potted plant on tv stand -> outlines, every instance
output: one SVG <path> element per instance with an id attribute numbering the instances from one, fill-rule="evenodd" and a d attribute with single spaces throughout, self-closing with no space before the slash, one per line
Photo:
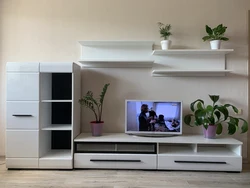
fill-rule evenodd
<path id="1" fill-rule="evenodd" d="M 173 34 L 170 32 L 171 26 L 172 25 L 168 24 L 164 25 L 163 23 L 159 22 L 158 21 L 159 31 L 160 33 L 162 38 L 163 38 L 165 39 L 161 41 L 161 46 L 162 50 L 168 50 L 170 48 L 171 44 L 171 40 L 169 40 L 169 36 Z"/>
<path id="2" fill-rule="evenodd" d="M 233 135 L 235 132 L 239 130 L 240 123 L 242 123 L 241 128 L 241 133 L 244 133 L 248 131 L 248 124 L 246 120 L 229 115 L 229 108 L 231 107 L 233 111 L 237 114 L 239 110 L 234 106 L 230 104 L 217 104 L 217 103 L 219 99 L 219 95 L 209 95 L 209 96 L 213 103 L 212 105 L 205 105 L 203 100 L 199 99 L 196 100 L 190 104 L 190 108 L 193 113 L 192 114 L 188 114 L 184 117 L 184 121 L 187 125 L 192 126 L 203 126 L 203 131 L 205 139 L 206 138 L 215 138 L 217 134 L 221 134 L 223 130 L 223 125 L 225 122 L 228 126 L 227 130 L 229 135 Z"/>
<path id="3" fill-rule="evenodd" d="M 203 41 L 205 41 L 209 40 L 210 42 L 211 49 L 220 49 L 221 43 L 221 41 L 226 41 L 230 40 L 226 37 L 224 37 L 224 35 L 226 31 L 227 27 L 225 26 L 222 25 L 224 24 L 219 24 L 218 26 L 212 29 L 212 28 L 207 25 L 206 26 L 206 31 L 208 35 L 203 37 Z"/>
<path id="4" fill-rule="evenodd" d="M 92 134 L 94 136 L 101 136 L 102 134 L 103 127 L 104 121 L 102 121 L 102 116 L 104 99 L 105 95 L 110 84 L 105 84 L 102 91 L 100 95 L 100 98 L 96 99 L 94 98 L 93 93 L 92 91 L 88 91 L 80 100 L 79 98 L 79 103 L 89 109 L 93 112 L 95 117 L 95 121 L 90 121 Z"/>

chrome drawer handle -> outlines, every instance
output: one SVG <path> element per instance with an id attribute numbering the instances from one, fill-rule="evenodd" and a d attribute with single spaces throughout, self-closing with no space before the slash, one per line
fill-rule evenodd
<path id="1" fill-rule="evenodd" d="M 176 163 L 198 163 L 211 164 L 228 164 L 225 162 L 218 162 L 214 161 L 216 162 L 208 161 L 173 161 Z"/>
<path id="2" fill-rule="evenodd" d="M 116 160 L 102 159 L 90 159 L 90 161 L 95 162 L 141 162 L 141 160 Z"/>
<path id="3" fill-rule="evenodd" d="M 18 114 L 14 114 L 11 116 L 20 117 L 31 117 L 33 115 L 25 114 L 27 115 L 23 114 L 25 115 Z"/>

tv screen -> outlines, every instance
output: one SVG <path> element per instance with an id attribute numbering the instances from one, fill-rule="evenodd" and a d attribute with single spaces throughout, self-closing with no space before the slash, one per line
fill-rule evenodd
<path id="1" fill-rule="evenodd" d="M 139 135 L 148 134 L 157 134 L 162 135 L 164 134 L 178 135 L 182 134 L 182 101 L 152 101 L 146 100 L 148 101 L 134 100 L 126 100 L 125 103 L 126 108 L 125 111 L 125 132 L 129 134 L 141 134 Z"/>

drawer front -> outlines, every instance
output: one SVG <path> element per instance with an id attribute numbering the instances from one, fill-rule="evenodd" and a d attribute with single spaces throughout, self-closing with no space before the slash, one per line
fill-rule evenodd
<path id="1" fill-rule="evenodd" d="M 7 73 L 7 100 L 9 101 L 14 100 L 14 101 L 18 100 L 23 101 L 30 101 L 39 100 L 39 73 Z"/>
<path id="2" fill-rule="evenodd" d="M 141 154 L 142 155 L 134 154 L 84 154 L 80 153 L 74 155 L 74 168 L 99 168 L 120 169 L 156 169 L 156 155 L 154 154 L 149 154 L 145 155 Z"/>
<path id="3" fill-rule="evenodd" d="M 27 169 L 32 168 L 36 168 L 34 169 L 38 168 L 38 158 L 6 158 L 6 168 L 23 168 Z"/>
<path id="4" fill-rule="evenodd" d="M 6 66 L 6 71 L 9 72 L 39 72 L 39 62 L 25 62 L 27 63 L 23 62 L 8 62 Z"/>
<path id="5" fill-rule="evenodd" d="M 38 134 L 38 130 L 31 131 L 21 130 L 22 131 L 7 130 L 6 133 L 6 157 L 9 158 L 20 158 L 25 157 L 30 158 L 34 157 L 34 158 L 38 157 Z"/>
<path id="6" fill-rule="evenodd" d="M 171 170 L 175 170 L 173 169 L 180 170 L 194 170 L 215 171 L 241 171 L 242 169 L 242 157 L 238 156 L 230 157 L 223 156 L 219 157 L 209 156 L 204 157 L 202 156 L 173 156 L 159 155 L 158 160 L 158 169 Z"/>
<path id="7" fill-rule="evenodd" d="M 39 159 L 39 168 L 44 169 L 71 169 L 73 168 L 72 163 L 72 159 Z"/>
<path id="8" fill-rule="evenodd" d="M 27 102 L 29 101 L 24 102 L 20 101 L 21 102 L 15 102 L 9 101 L 11 102 L 7 102 L 7 123 L 6 128 L 9 129 L 38 129 L 39 127 L 39 102 Z"/>
<path id="9" fill-rule="evenodd" d="M 60 62 L 56 63 L 50 62 L 43 62 L 41 63 L 40 64 L 40 72 L 56 72 L 60 73 L 60 72 L 64 73 L 69 72 L 69 73 L 73 72 L 73 63 L 69 62 Z"/>

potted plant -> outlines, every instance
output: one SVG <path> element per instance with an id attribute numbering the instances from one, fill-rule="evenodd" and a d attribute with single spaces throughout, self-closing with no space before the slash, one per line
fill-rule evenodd
<path id="1" fill-rule="evenodd" d="M 212 29 L 212 28 L 207 25 L 206 26 L 206 31 L 208 35 L 203 37 L 203 41 L 205 41 L 209 40 L 210 42 L 211 49 L 220 49 L 221 43 L 221 41 L 226 41 L 230 40 L 226 37 L 224 37 L 224 35 L 226 31 L 227 27 L 225 26 L 222 25 L 224 24 L 219 24 L 218 26 Z"/>
<path id="2" fill-rule="evenodd" d="M 223 130 L 223 126 L 222 124 L 226 123 L 228 126 L 227 130 L 229 135 L 233 135 L 235 132 L 239 130 L 240 122 L 242 122 L 241 128 L 241 133 L 244 133 L 248 131 L 248 124 L 246 120 L 229 115 L 229 108 L 231 107 L 233 111 L 237 114 L 238 113 L 238 109 L 234 106 L 230 104 L 217 104 L 217 103 L 219 99 L 219 95 L 209 95 L 209 96 L 213 103 L 212 105 L 205 105 L 203 100 L 199 99 L 196 100 L 190 104 L 190 108 L 193 113 L 192 114 L 188 114 L 184 117 L 184 121 L 187 125 L 192 126 L 203 126 L 203 131 L 205 138 L 215 138 L 217 134 L 221 134 Z"/>
<path id="3" fill-rule="evenodd" d="M 163 23 L 159 22 L 158 21 L 159 31 L 162 39 L 163 38 L 165 39 L 161 41 L 161 44 L 162 50 L 166 50 L 170 48 L 171 42 L 171 40 L 169 40 L 169 36 L 173 34 L 170 32 L 171 26 L 172 25 L 168 24 L 164 25 Z"/>
<path id="4" fill-rule="evenodd" d="M 89 109 L 93 112 L 95 117 L 95 121 L 90 121 L 92 134 L 94 136 L 101 136 L 102 134 L 102 132 L 104 121 L 102 121 L 102 116 L 104 99 L 105 95 L 110 84 L 105 84 L 102 91 L 100 95 L 100 98 L 96 99 L 94 98 L 93 93 L 92 91 L 88 91 L 83 97 L 79 99 L 79 103 Z"/>

